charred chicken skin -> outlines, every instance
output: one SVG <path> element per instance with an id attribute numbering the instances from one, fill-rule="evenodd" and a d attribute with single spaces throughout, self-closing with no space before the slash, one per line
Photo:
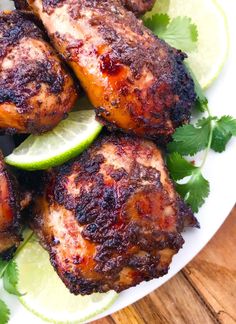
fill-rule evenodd
<path id="1" fill-rule="evenodd" d="M 166 274 L 173 256 L 182 246 L 184 242 L 181 232 L 185 226 L 197 226 L 197 222 L 192 213 L 177 194 L 169 178 L 160 152 L 152 142 L 127 135 L 114 134 L 97 140 L 90 149 L 74 160 L 64 165 L 47 172 L 42 178 L 41 187 L 36 196 L 31 218 L 31 226 L 40 239 L 41 243 L 49 253 L 51 262 L 60 277 L 72 293 L 85 295 L 95 292 L 104 292 L 113 289 L 119 292 L 143 281 L 152 279 Z"/>
<path id="2" fill-rule="evenodd" d="M 30 11 L 30 8 L 27 2 L 27 0 L 13 0 L 15 5 L 15 8 L 20 10 L 29 11 Z"/>
<path id="3" fill-rule="evenodd" d="M 20 221 L 20 201 L 19 194 L 17 188 L 17 184 L 16 180 L 12 174 L 6 169 L 1 151 L 0 154 L 0 257 L 6 257 L 10 256 L 12 251 L 19 245 L 20 241 L 20 228 L 21 230 Z"/>
<path id="4" fill-rule="evenodd" d="M 146 12 L 152 9 L 153 6 L 155 2 L 155 0 L 121 0 L 121 4 L 122 3 L 124 7 L 133 12 L 138 16 L 145 13 Z"/>
<path id="5" fill-rule="evenodd" d="M 177 126 L 189 121 L 191 108 L 195 100 L 194 85 L 192 80 L 185 68 L 183 61 L 186 55 L 170 46 L 153 35 L 133 13 L 125 9 L 119 0 L 60 0 L 56 1 L 38 0 L 27 0 L 34 13 L 38 15 L 58 51 L 70 65 L 79 79 L 96 110 L 97 117 L 100 121 L 111 129 L 121 129 L 126 132 L 162 141 L 168 139 Z"/>
<path id="6" fill-rule="evenodd" d="M 37 27 L 33 20 L 34 15 L 15 11 L 8 11 L 4 12 L 0 12 L 0 132 L 9 133 L 40 133 L 51 129 L 61 121 L 72 108 L 77 96 L 74 84 L 70 75 L 66 72 L 51 46 L 45 40 L 45 36 L 41 30 Z"/>
<path id="7" fill-rule="evenodd" d="M 122 3 L 124 7 L 133 12 L 138 16 L 152 9 L 153 6 L 155 2 L 155 0 L 121 0 L 121 4 Z M 30 8 L 27 2 L 27 0 L 14 0 L 15 5 L 16 9 L 25 10 L 30 11 Z"/>

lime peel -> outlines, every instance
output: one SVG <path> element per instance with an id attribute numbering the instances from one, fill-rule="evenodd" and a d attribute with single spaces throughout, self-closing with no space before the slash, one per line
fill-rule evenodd
<path id="1" fill-rule="evenodd" d="M 84 110 L 70 113 L 67 119 L 60 122 L 52 131 L 39 135 L 31 135 L 13 151 L 10 155 L 5 158 L 6 163 L 22 169 L 30 170 L 30 171 L 50 168 L 62 164 L 72 158 L 75 157 L 86 149 L 95 139 L 101 131 L 102 127 L 95 119 L 95 114 L 93 110 Z"/>

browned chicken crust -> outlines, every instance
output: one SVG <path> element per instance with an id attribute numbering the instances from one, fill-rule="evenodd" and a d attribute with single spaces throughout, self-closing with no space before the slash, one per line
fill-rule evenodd
<path id="1" fill-rule="evenodd" d="M 155 0 L 121 0 L 122 4 L 129 10 L 133 12 L 138 16 L 143 14 L 148 11 L 151 10 L 155 2 Z"/>
<path id="2" fill-rule="evenodd" d="M 40 17 L 54 44 L 57 49 L 71 66 L 88 95 L 92 103 L 96 108 L 96 113 L 99 120 L 111 129 L 121 129 L 127 132 L 163 141 L 173 133 L 176 127 L 189 121 L 191 108 L 195 100 L 194 85 L 183 63 L 186 54 L 171 47 L 163 41 L 154 36 L 133 13 L 125 9 L 118 0 L 59 0 L 55 1 L 39 0 L 27 0 L 33 11 Z"/>
<path id="3" fill-rule="evenodd" d="M 51 47 L 44 39 L 43 33 L 35 24 L 32 19 L 33 15 L 15 11 L 10 12 L 0 12 L 0 131 L 7 133 L 40 133 L 51 129 L 63 119 L 72 108 L 77 96 L 74 84 L 72 79 L 62 66 L 60 61 Z"/>
<path id="4" fill-rule="evenodd" d="M 15 8 L 20 10 L 29 11 L 30 11 L 30 8 L 27 2 L 27 0 L 13 0 L 15 5 Z"/>
<path id="5" fill-rule="evenodd" d="M 47 173 L 43 178 L 42 186 L 35 199 L 35 203 L 32 213 L 31 224 L 41 243 L 49 252 L 51 262 L 60 277 L 72 293 L 85 295 L 95 292 L 104 292 L 113 289 L 119 292 L 141 282 L 162 276 L 167 273 L 172 258 L 182 246 L 184 241 L 180 233 L 185 226 L 197 226 L 197 222 L 189 208 L 184 203 L 175 191 L 172 183 L 169 178 L 160 152 L 152 142 L 127 135 L 114 134 L 97 140 L 91 148 L 76 159 Z"/>
<path id="6" fill-rule="evenodd" d="M 20 236 L 20 232 L 21 228 L 20 223 L 20 201 L 18 189 L 16 180 L 12 174 L 6 169 L 4 162 L 2 153 L 0 151 L 0 256 L 5 258 L 11 255 L 11 252 L 19 245 L 21 237 Z"/>
<path id="7" fill-rule="evenodd" d="M 155 0 L 121 0 L 121 4 L 122 3 L 124 7 L 133 12 L 137 15 L 139 15 L 143 14 L 148 11 L 151 10 L 155 2 Z M 16 9 L 25 10 L 30 10 L 30 8 L 27 2 L 27 0 L 14 0 L 15 5 Z M 56 4 L 59 1 L 55 1 Z"/>

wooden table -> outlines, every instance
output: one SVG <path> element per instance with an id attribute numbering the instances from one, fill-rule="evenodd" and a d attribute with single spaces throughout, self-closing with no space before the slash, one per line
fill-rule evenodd
<path id="1" fill-rule="evenodd" d="M 201 252 L 183 270 L 161 287 L 149 295 L 132 305 L 112 315 L 97 321 L 92 324 L 140 324 L 144 323 L 151 324 L 206 324 L 216 323 L 231 324 L 236 323 L 236 206 L 221 228 L 215 236 Z"/>

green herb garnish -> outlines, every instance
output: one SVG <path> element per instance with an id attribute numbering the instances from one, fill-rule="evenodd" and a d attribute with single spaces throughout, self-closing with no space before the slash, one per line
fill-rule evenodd
<path id="1" fill-rule="evenodd" d="M 164 40 L 172 46 L 178 49 L 185 51 L 191 51 L 197 49 L 197 43 L 198 37 L 197 26 L 192 22 L 191 18 L 187 17 L 177 17 L 172 19 L 166 14 L 154 14 L 152 17 L 143 19 L 145 26 L 152 30 L 154 34 L 158 35 L 158 37 Z"/>
<path id="2" fill-rule="evenodd" d="M 210 149 L 220 153 L 226 149 L 226 146 L 232 136 L 236 136 L 236 119 L 230 116 L 223 116 L 219 118 L 211 115 L 208 107 L 207 100 L 203 100 L 202 102 L 198 102 L 199 109 L 206 112 L 207 116 L 198 120 L 195 125 L 185 125 L 176 129 L 176 131 L 173 135 L 173 142 L 168 144 L 168 150 L 170 153 L 167 159 L 167 164 L 172 178 L 176 181 L 189 177 L 186 183 L 180 183 L 176 182 L 176 189 L 179 193 L 191 207 L 194 212 L 198 212 L 199 208 L 202 206 L 209 194 L 210 190 L 209 182 L 203 177 L 202 170 L 205 164 Z M 205 150 L 204 156 L 200 165 L 196 166 L 187 161 L 183 156 L 191 156 L 203 150 Z"/>
<path id="3" fill-rule="evenodd" d="M 1 324 L 5 324 L 8 323 L 10 315 L 10 311 L 5 303 L 5 302 L 0 299 L 0 322 Z"/>
<path id="4" fill-rule="evenodd" d="M 19 246 L 13 258 L 9 261 L 4 260 L 0 257 L 0 278 L 2 278 L 3 282 L 3 288 L 9 293 L 17 296 L 21 296 L 22 295 L 17 288 L 18 280 L 18 268 L 16 263 L 15 260 L 17 256 L 31 238 L 34 232 L 30 231 L 29 235 L 25 238 L 24 242 Z M 10 314 L 10 311 L 5 302 L 0 299 L 0 324 L 4 324 L 8 322 Z"/>

